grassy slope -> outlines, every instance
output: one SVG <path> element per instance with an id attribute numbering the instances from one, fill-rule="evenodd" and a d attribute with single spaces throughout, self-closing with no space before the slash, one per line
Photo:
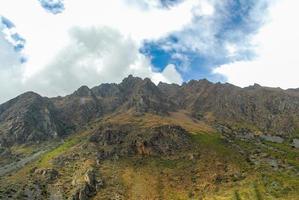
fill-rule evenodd
<path id="1" fill-rule="evenodd" d="M 244 157 L 223 140 L 219 134 L 215 133 L 212 128 L 190 118 L 186 114 L 182 113 L 172 113 L 171 116 L 163 117 L 148 115 L 141 117 L 133 117 L 129 115 L 110 116 L 89 126 L 94 128 L 103 123 L 130 123 L 146 127 L 150 127 L 163 124 L 179 124 L 192 133 L 192 137 L 196 147 L 190 152 L 183 152 L 174 157 L 145 157 L 137 156 L 103 161 L 98 167 L 95 163 L 94 156 L 90 153 L 91 149 L 83 147 L 89 134 L 87 131 L 74 135 L 56 148 L 46 153 L 37 161 L 28 165 L 14 174 L 0 179 L 0 195 L 4 185 L 11 188 L 26 184 L 38 177 L 29 171 L 35 167 L 41 168 L 56 167 L 60 173 L 60 177 L 54 183 L 48 183 L 49 186 L 60 188 L 67 196 L 75 189 L 70 182 L 74 181 L 81 182 L 82 176 L 89 167 L 95 167 L 105 180 L 105 186 L 94 199 L 107 199 L 111 197 L 122 196 L 126 199 L 172 199 L 215 199 L 219 200 L 238 199 L 254 200 L 267 199 L 296 200 L 299 194 L 299 188 L 298 175 L 291 172 L 284 172 L 274 171 L 265 165 L 258 168 L 251 166 L 246 162 Z M 282 145 L 269 144 L 288 153 L 282 154 L 265 149 L 270 153 L 280 158 L 287 155 L 286 160 L 298 167 L 297 151 Z M 58 168 L 51 161 L 59 156 L 72 155 L 77 152 L 80 156 L 78 160 L 73 160 L 68 164 Z M 238 141 L 238 144 L 249 152 L 257 147 L 253 144 Z"/>

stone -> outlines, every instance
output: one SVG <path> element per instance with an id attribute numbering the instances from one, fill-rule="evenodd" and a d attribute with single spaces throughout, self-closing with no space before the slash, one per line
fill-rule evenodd
<path id="1" fill-rule="evenodd" d="M 284 139 L 278 136 L 264 135 L 259 136 L 264 140 L 267 141 L 275 143 L 280 143 L 280 144 L 284 142 Z"/>
<path id="2" fill-rule="evenodd" d="M 92 168 L 90 169 L 88 169 L 83 178 L 84 178 L 84 183 L 78 185 L 77 188 L 77 189 L 70 199 L 75 200 L 87 200 L 94 196 L 99 190 L 103 188 L 104 183 L 102 179 L 101 178 L 97 178 L 96 173 L 96 171 Z M 75 179 L 72 181 L 72 185 L 76 185 L 77 183 L 77 181 Z"/>
<path id="3" fill-rule="evenodd" d="M 292 147 L 293 146 L 295 148 L 299 148 L 299 139 L 293 139 Z"/>
<path id="4" fill-rule="evenodd" d="M 59 174 L 59 172 L 57 170 L 48 168 L 49 169 L 35 169 L 34 173 L 37 174 L 42 175 L 46 180 L 51 181 L 52 181 L 58 178 Z"/>

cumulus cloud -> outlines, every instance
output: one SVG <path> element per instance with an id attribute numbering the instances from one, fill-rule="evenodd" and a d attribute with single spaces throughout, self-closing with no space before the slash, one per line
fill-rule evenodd
<path id="1" fill-rule="evenodd" d="M 24 55 L 23 57 L 22 55 L 22 51 L 24 48 L 25 42 L 26 42 L 24 38 L 20 36 L 20 35 L 17 31 L 15 25 L 10 20 L 3 16 L 0 16 L 0 36 L 1 50 L 0 61 L 4 60 L 2 64 L 6 66 L 10 66 L 5 62 L 11 62 L 9 61 L 10 59 L 12 63 L 13 62 L 17 59 L 21 63 L 25 61 Z"/>
<path id="2" fill-rule="evenodd" d="M 20 65 L 20 60 L 22 56 L 22 55 L 15 51 L 14 47 L 8 42 L 4 36 L 0 34 L 0 62 L 1 60 L 0 67 L 0 102 L 7 100 L 22 91 L 20 87 L 20 76 L 21 78 L 23 72 L 23 68 Z"/>
<path id="3" fill-rule="evenodd" d="M 193 20 L 181 30 L 172 32 L 168 35 L 157 40 L 147 40 L 141 50 L 147 55 L 154 55 L 154 60 L 153 64 L 168 63 L 176 64 L 181 74 L 188 80 L 192 78 L 207 78 L 213 81 L 224 80 L 219 78 L 220 76 L 214 74 L 212 70 L 221 64 L 228 63 L 240 60 L 248 60 L 255 56 L 254 47 L 250 42 L 252 37 L 256 34 L 257 30 L 264 24 L 267 13 L 268 1 L 264 0 L 250 0 L 246 1 L 230 0 L 217 1 L 211 0 L 202 0 L 198 6 L 192 9 L 193 16 Z M 162 70 L 165 66 L 156 66 Z"/>
<path id="4" fill-rule="evenodd" d="M 58 52 L 55 58 L 50 63 L 33 75 L 22 79 L 23 71 L 18 66 L 4 70 L 0 77 L 2 87 L 0 87 L 1 97 L 0 101 L 7 100 L 7 97 L 13 97 L 16 93 L 30 89 L 44 95 L 48 96 L 65 95 L 73 91 L 83 85 L 87 85 L 91 87 L 98 85 L 99 83 L 114 82 L 119 82 L 125 77 L 131 74 L 145 78 L 149 77 L 156 83 L 161 81 L 166 82 L 172 82 L 181 84 L 182 80 L 179 73 L 175 70 L 174 66 L 167 67 L 162 73 L 154 72 L 151 67 L 149 59 L 139 52 L 137 43 L 128 37 L 124 37 L 122 34 L 115 30 L 107 27 L 95 28 L 97 27 L 84 28 L 74 27 L 69 32 L 71 38 L 69 44 Z"/>
<path id="5" fill-rule="evenodd" d="M 53 14 L 58 14 L 64 11 L 64 5 L 63 0 L 38 0 L 43 8 L 47 11 Z"/>
<path id="6" fill-rule="evenodd" d="M 299 72 L 299 59 L 298 55 L 299 37 L 298 39 L 299 32 L 299 28 L 297 24 L 298 14 L 297 9 L 299 5 L 298 1 L 288 0 L 278 1 L 270 7 L 270 22 L 265 25 L 251 41 L 251 45 L 255 46 L 255 50 L 257 57 L 251 60 L 235 62 L 234 63 L 222 65 L 214 70 L 215 73 L 221 74 L 226 76 L 229 82 L 241 86 L 247 86 L 256 83 L 267 86 L 287 88 L 299 88 L 299 82 L 298 76 Z"/>
<path id="7" fill-rule="evenodd" d="M 45 95 L 65 94 L 76 89 L 82 85 L 94 86 L 104 82 L 119 82 L 125 77 L 131 74 L 138 76 L 153 78 L 155 82 L 163 81 L 181 83 L 182 81 L 173 66 L 161 73 L 156 73 L 152 71 L 149 60 L 139 53 L 137 44 L 132 39 L 124 37 L 117 31 L 107 27 L 98 28 L 92 27 L 90 28 L 74 28 L 70 30 L 71 40 L 70 44 L 60 51 L 50 64 L 30 78 L 25 82 L 37 91 Z"/>
<path id="8" fill-rule="evenodd" d="M 184 81 L 183 80 L 180 74 L 176 69 L 175 65 L 171 64 L 170 64 L 166 66 L 162 72 L 163 73 L 154 73 L 152 77 L 152 79 L 156 84 L 160 82 L 169 83 L 175 83 L 180 84 Z"/>
<path id="9" fill-rule="evenodd" d="M 212 73 L 211 72 L 215 67 L 227 63 L 241 61 L 245 63 L 254 57 L 256 43 L 251 42 L 252 37 L 262 25 L 268 0 L 251 0 L 247 1 L 229 0 L 218 1 L 214 0 L 139 0 L 119 0 L 107 1 L 91 0 L 87 1 L 57 0 L 30 0 L 26 1 L 12 0 L 2 0 L 0 4 L 0 13 L 8 18 L 6 27 L 10 25 L 14 27 L 10 35 L 10 42 L 4 34 L 0 34 L 0 74 L 0 84 L 1 101 L 7 100 L 27 90 L 33 90 L 47 96 L 66 95 L 82 85 L 94 86 L 104 82 L 119 82 L 126 76 L 130 74 L 142 77 L 150 77 L 156 84 L 160 81 L 180 83 L 191 78 L 209 78 L 212 74 L 215 81 L 223 80 L 223 75 L 227 76 L 229 80 L 234 80 L 233 72 L 229 72 L 233 67 L 222 66 Z M 11 41 L 24 45 L 21 53 L 17 51 Z M 153 64 L 159 56 L 164 58 L 159 67 Z M 22 54 L 28 57 L 25 63 L 21 64 Z M 22 42 L 22 38 L 26 38 L 26 46 Z M 231 81 L 238 84 L 243 84 L 236 81 Z M 50 9 L 47 13 L 44 9 Z M 146 50 L 147 44 L 150 50 Z M 260 41 L 266 39 L 261 37 Z"/>
<path id="10" fill-rule="evenodd" d="M 6 39 L 1 33 L 0 36 L 0 62 L 1 60 L 0 69 L 4 70 L 7 69 L 8 69 L 12 66 L 20 64 L 19 63 L 20 55 L 14 49 L 14 48 Z"/>
<path id="11" fill-rule="evenodd" d="M 130 73 L 138 76 L 152 78 L 155 82 L 162 81 L 168 82 L 173 81 L 179 83 L 181 79 L 174 67 L 168 67 L 165 73 L 154 71 L 149 58 L 139 52 L 140 44 L 145 39 L 152 38 L 158 38 L 171 32 L 180 29 L 191 21 L 193 16 L 191 10 L 199 4 L 197 0 L 184 1 L 168 9 L 164 9 L 160 6 L 151 6 L 146 9 L 128 4 L 127 0 L 102 1 L 94 0 L 87 1 L 55 0 L 30 0 L 26 1 L 12 0 L 0 1 L 0 13 L 14 23 L 20 35 L 15 35 L 15 39 L 21 35 L 26 39 L 25 54 L 28 58 L 27 62 L 22 64 L 15 62 L 18 57 L 8 44 L 2 39 L 3 35 L 0 34 L 0 42 L 5 43 L 6 48 L 1 45 L 0 50 L 4 52 L 1 56 L 1 65 L 6 64 L 1 73 L 1 81 L 15 79 L 0 85 L 1 102 L 28 90 L 32 90 L 48 96 L 63 95 L 69 93 L 81 85 L 93 86 L 105 82 L 118 82 Z M 49 12 L 60 13 L 59 15 L 51 15 L 43 9 L 48 9 Z M 170 75 L 175 77 L 166 77 Z"/>

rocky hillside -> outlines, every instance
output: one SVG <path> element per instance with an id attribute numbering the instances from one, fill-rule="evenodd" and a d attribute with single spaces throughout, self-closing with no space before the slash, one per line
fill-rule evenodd
<path id="1" fill-rule="evenodd" d="M 120 84 L 104 84 L 90 89 L 84 85 L 72 94 L 65 97 L 49 98 L 44 98 L 32 92 L 26 93 L 0 106 L 0 145 L 8 145 L 33 141 L 45 140 L 59 136 L 64 136 L 73 132 L 86 125 L 93 120 L 114 113 L 132 112 L 137 115 L 141 115 L 145 113 L 149 113 L 161 115 L 169 115 L 170 112 L 176 112 L 182 110 L 187 111 L 191 116 L 212 126 L 220 124 L 225 126 L 244 127 L 249 128 L 252 132 L 264 134 L 276 135 L 284 137 L 291 137 L 299 131 L 299 94 L 298 90 L 284 90 L 277 88 L 267 88 L 256 85 L 245 88 L 241 88 L 228 84 L 212 83 L 206 80 L 192 81 L 185 83 L 181 86 L 173 84 L 169 84 L 161 83 L 157 86 L 148 79 L 143 79 L 131 76 L 123 80 Z"/>
<path id="2" fill-rule="evenodd" d="M 51 100 L 44 98 L 39 95 L 32 92 L 28 92 L 19 96 L 12 100 L 5 103 L 0 106 L 0 141 L 1 146 L 9 146 L 15 144 L 20 144 L 28 142 L 35 142 L 42 141 L 55 138 L 63 135 L 64 131 L 58 118 L 58 113 L 56 109 Z"/>
<path id="3" fill-rule="evenodd" d="M 13 199 L 86 200 L 145 200 L 164 199 L 168 200 L 179 199 L 262 200 L 297 200 L 299 195 L 299 89 L 284 90 L 277 88 L 268 88 L 257 85 L 241 88 L 228 84 L 212 83 L 206 80 L 191 81 L 182 85 L 161 83 L 155 86 L 150 80 L 129 76 L 118 84 L 102 84 L 93 88 L 83 86 L 71 94 L 64 97 L 46 98 L 32 92 L 28 92 L 0 105 L 0 199 L 9 200 Z"/>
<path id="4" fill-rule="evenodd" d="M 159 84 L 159 88 L 178 105 L 181 109 L 186 109 L 195 117 L 199 119 L 211 118 L 220 123 L 235 125 L 246 125 L 252 128 L 268 134 L 286 135 L 294 133 L 299 128 L 298 124 L 299 114 L 299 104 L 298 91 L 294 90 L 284 90 L 276 88 L 267 88 L 256 85 L 245 88 L 240 88 L 230 84 L 222 84 L 218 83 L 214 84 L 206 80 L 202 80 L 198 81 L 191 81 L 181 86 L 164 84 Z"/>

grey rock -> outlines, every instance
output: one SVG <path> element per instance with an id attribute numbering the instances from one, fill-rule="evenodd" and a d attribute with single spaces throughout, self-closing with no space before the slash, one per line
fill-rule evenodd
<path id="1" fill-rule="evenodd" d="M 146 113 L 151 113 L 161 115 L 167 115 L 173 111 L 184 110 L 189 112 L 190 116 L 199 120 L 206 120 L 208 115 L 213 115 L 213 121 L 207 121 L 213 125 L 220 123 L 233 125 L 247 124 L 261 132 L 267 133 L 266 139 L 280 143 L 281 138 L 269 138 L 269 135 L 277 134 L 284 138 L 291 138 L 293 133 L 299 126 L 297 122 L 299 119 L 299 95 L 298 90 L 284 90 L 277 88 L 269 88 L 256 85 L 246 88 L 242 88 L 229 84 L 212 83 L 207 80 L 191 81 L 180 86 L 180 85 L 161 83 L 157 86 L 148 79 L 142 79 L 137 77 L 129 76 L 123 80 L 120 84 L 103 84 L 90 89 L 84 85 L 72 94 L 64 97 L 46 98 L 32 92 L 28 92 L 0 105 L 0 147 L 11 146 L 15 144 L 36 143 L 64 136 L 73 132 L 83 127 L 93 120 L 116 111 L 121 112 L 130 110 L 137 115 L 142 115 Z M 241 133 L 240 137 L 245 140 L 252 139 L 250 129 L 248 133 L 236 131 L 236 134 Z M 227 129 L 222 127 L 220 132 L 227 132 Z"/>
<path id="2" fill-rule="evenodd" d="M 41 175 L 49 181 L 52 181 L 58 178 L 59 174 L 59 172 L 58 171 L 54 169 L 49 168 L 47 169 L 35 169 L 34 173 L 37 174 Z"/>
<path id="3" fill-rule="evenodd" d="M 296 148 L 299 148 L 299 139 L 293 139 L 293 141 L 292 146 Z"/>
<path id="4" fill-rule="evenodd" d="M 260 136 L 263 140 L 275 143 L 283 143 L 284 141 L 285 140 L 281 137 L 277 136 L 266 135 L 262 135 Z"/>
<path id="5" fill-rule="evenodd" d="M 96 171 L 92 168 L 85 173 L 84 178 L 84 183 L 81 185 L 77 186 L 77 190 L 74 193 L 71 198 L 73 200 L 86 200 L 90 199 L 94 196 L 95 196 L 98 191 L 103 188 L 104 182 L 103 184 L 103 180 L 96 175 Z"/>

